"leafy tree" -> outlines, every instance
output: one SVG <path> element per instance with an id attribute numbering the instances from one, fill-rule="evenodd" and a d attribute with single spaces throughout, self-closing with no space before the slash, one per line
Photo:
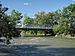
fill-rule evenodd
<path id="1" fill-rule="evenodd" d="M 15 27 L 17 23 L 17 20 L 20 20 L 22 18 L 21 13 L 20 13 L 17 11 L 13 10 L 11 14 L 12 15 L 7 15 L 5 12 L 9 9 L 6 7 L 2 7 L 2 4 L 0 4 L 0 36 L 3 36 L 7 38 L 6 44 L 9 44 L 10 43 L 9 39 L 13 36 L 14 33 L 12 32 L 16 32 L 15 29 L 16 31 L 16 27 Z"/>
<path id="2" fill-rule="evenodd" d="M 60 34 L 64 34 L 62 33 L 67 34 L 75 34 L 74 28 L 75 29 L 74 27 L 75 23 L 74 25 L 75 21 L 74 19 L 75 15 L 74 16 L 75 12 L 75 4 L 70 4 L 70 5 L 66 7 L 62 10 L 61 14 L 60 18 L 61 17 L 59 20 L 59 21 L 58 25 L 57 25 L 54 26 L 54 31 Z M 55 26 L 57 27 L 56 29 Z M 58 14 L 60 14 L 59 12 Z"/>
<path id="3" fill-rule="evenodd" d="M 0 36 L 5 36 L 7 39 L 6 44 L 9 44 L 10 43 L 9 39 L 10 37 L 9 26 L 10 24 L 8 23 L 10 23 L 8 19 L 7 20 L 8 16 L 4 13 L 9 9 L 6 7 L 2 7 L 2 4 L 0 4 Z"/>
<path id="4" fill-rule="evenodd" d="M 44 11 L 40 11 L 42 12 L 37 12 L 39 13 L 35 14 L 36 20 L 36 22 L 39 26 L 41 24 L 45 24 L 46 22 L 46 15 Z"/>
<path id="5" fill-rule="evenodd" d="M 34 23 L 32 18 L 28 17 L 30 16 L 25 16 L 25 18 L 23 22 L 23 25 L 28 24 L 33 24 Z"/>
<path id="6" fill-rule="evenodd" d="M 53 26 L 54 22 L 55 19 L 53 17 L 55 16 L 53 12 L 48 12 L 46 15 L 46 24 L 51 24 L 49 25 Z"/>
<path id="7" fill-rule="evenodd" d="M 8 19 L 13 26 L 16 27 L 18 21 L 24 16 L 21 15 L 23 14 L 18 11 L 14 10 L 12 10 L 11 14 L 10 14 Z"/>
<path id="8" fill-rule="evenodd" d="M 48 24 L 52 25 L 53 23 L 53 18 L 54 14 L 52 12 L 46 13 L 44 11 L 40 11 L 42 12 L 39 12 L 35 14 L 36 20 L 35 20 L 38 25 Z"/>
<path id="9" fill-rule="evenodd" d="M 7 24 L 10 22 L 7 20 L 7 15 L 4 13 L 9 9 L 5 7 L 2 7 L 2 4 L 0 4 L 0 30 L 1 34 L 0 35 L 3 36 L 4 35 L 4 31 L 7 31 L 8 28 L 4 27 L 8 25 Z"/>
<path id="10" fill-rule="evenodd" d="M 17 25 L 17 24 L 23 16 L 22 17 L 22 13 L 18 12 L 20 11 L 12 10 L 11 14 L 8 16 L 8 20 L 10 21 L 10 25 L 12 25 L 11 28 L 12 28 L 11 32 L 12 30 L 12 34 L 15 38 L 16 37 L 20 36 L 20 31 L 16 29 Z"/>

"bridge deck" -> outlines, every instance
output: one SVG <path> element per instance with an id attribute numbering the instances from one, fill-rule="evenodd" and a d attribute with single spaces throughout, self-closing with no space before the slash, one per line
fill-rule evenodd
<path id="1" fill-rule="evenodd" d="M 16 29 L 28 30 L 51 30 L 53 28 L 51 27 L 22 27 L 24 28 L 20 27 L 22 28 L 18 28 Z"/>

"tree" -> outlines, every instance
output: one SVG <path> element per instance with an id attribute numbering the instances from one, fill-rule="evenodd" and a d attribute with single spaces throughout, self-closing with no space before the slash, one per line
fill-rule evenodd
<path id="1" fill-rule="evenodd" d="M 13 26 L 14 27 L 16 27 L 18 21 L 24 16 L 21 15 L 23 14 L 18 11 L 14 10 L 12 10 L 11 14 L 10 14 L 8 19 Z"/>
<path id="2" fill-rule="evenodd" d="M 9 38 L 10 38 L 9 35 L 9 20 L 7 18 L 9 17 L 4 13 L 9 9 L 6 7 L 2 7 L 2 4 L 0 4 L 0 36 L 5 36 L 7 39 L 6 44 L 9 44 L 10 43 Z"/>
<path id="3" fill-rule="evenodd" d="M 9 22 L 10 20 L 10 26 L 12 30 L 11 31 L 13 32 L 11 32 L 13 36 L 13 37 L 17 37 L 20 36 L 20 31 L 16 29 L 17 25 L 17 24 L 23 16 L 21 15 L 23 14 L 18 11 L 14 10 L 13 9 L 11 13 L 8 17 Z"/>
<path id="4" fill-rule="evenodd" d="M 22 18 L 21 13 L 20 13 L 17 11 L 13 10 L 11 14 L 12 15 L 7 15 L 5 12 L 9 9 L 6 7 L 2 7 L 2 4 L 0 4 L 0 36 L 3 36 L 7 38 L 6 44 L 9 44 L 11 42 L 9 41 L 12 36 L 13 36 L 13 32 L 15 32 L 17 21 L 18 20 L 20 20 Z"/>
<path id="5" fill-rule="evenodd" d="M 10 22 L 7 20 L 7 15 L 4 13 L 9 9 L 6 7 L 2 7 L 2 4 L 0 4 L 0 35 L 2 36 L 7 33 L 3 33 L 5 32 L 9 29 L 8 28 L 4 26 L 8 26 L 6 25 Z"/>
<path id="6" fill-rule="evenodd" d="M 23 22 L 23 25 L 28 24 L 33 24 L 34 23 L 32 18 L 28 17 L 30 16 L 25 16 L 25 18 Z"/>
<path id="7" fill-rule="evenodd" d="M 53 12 L 48 12 L 46 15 L 46 24 L 51 24 L 49 25 L 53 26 L 54 22 L 55 19 L 53 17 L 55 16 Z"/>
<path id="8" fill-rule="evenodd" d="M 70 5 L 66 7 L 62 10 L 61 14 L 60 18 L 61 17 L 59 20 L 59 21 L 58 25 L 55 25 L 54 27 L 54 31 L 60 34 L 64 34 L 62 33 L 67 34 L 75 34 L 75 29 L 74 31 L 75 28 L 74 27 L 75 23 L 74 25 L 75 21 L 74 19 L 75 15 L 75 4 L 70 4 Z M 60 14 L 59 12 L 58 14 Z M 56 27 L 58 28 L 55 28 Z"/>
<path id="9" fill-rule="evenodd" d="M 46 13 L 44 11 L 40 11 L 42 12 L 37 12 L 39 13 L 35 14 L 36 19 L 36 23 L 39 25 L 47 23 L 46 22 Z"/>

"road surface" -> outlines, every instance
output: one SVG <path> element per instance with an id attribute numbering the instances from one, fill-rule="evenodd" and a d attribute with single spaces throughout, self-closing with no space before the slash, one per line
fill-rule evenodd
<path id="1" fill-rule="evenodd" d="M 8 46 L 2 43 L 0 43 L 0 56 L 75 56 L 75 39 L 70 39 L 58 38 L 44 37 L 39 38 L 41 37 L 28 37 L 26 38 L 20 38 L 11 40 L 11 44 Z"/>

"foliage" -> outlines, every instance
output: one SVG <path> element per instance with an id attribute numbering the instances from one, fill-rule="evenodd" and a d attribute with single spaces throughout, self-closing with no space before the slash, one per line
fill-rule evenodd
<path id="1" fill-rule="evenodd" d="M 5 7 L 3 9 L 2 4 L 0 4 L 0 36 L 6 35 L 7 31 L 8 33 L 8 29 L 9 21 L 7 19 L 8 16 L 4 13 L 9 9 Z M 5 33 L 5 34 L 4 35 L 4 33 Z"/>
<path id="2" fill-rule="evenodd" d="M 75 34 L 75 29 L 74 31 L 75 27 L 74 29 L 75 22 L 74 18 L 75 20 L 74 16 L 75 18 L 75 4 L 70 4 L 70 5 L 66 7 L 62 10 L 61 14 L 59 13 L 57 13 L 61 15 L 58 21 L 60 22 L 56 25 L 55 24 L 53 28 L 55 33 L 58 34 L 64 34 L 62 33 L 67 34 Z"/>
<path id="3" fill-rule="evenodd" d="M 21 19 L 22 18 L 21 13 L 20 13 L 17 11 L 13 10 L 11 14 L 12 15 L 7 15 L 5 12 L 9 9 L 6 7 L 2 7 L 2 4 L 0 4 L 0 36 L 5 36 L 6 38 L 10 38 L 15 35 L 13 34 L 17 31 L 16 28 L 17 21 Z"/>
<path id="4" fill-rule="evenodd" d="M 46 21 L 46 15 L 44 11 L 40 12 L 39 11 L 36 15 L 35 13 L 36 19 L 37 24 L 44 24 Z"/>
<path id="5" fill-rule="evenodd" d="M 14 10 L 12 10 L 11 14 L 10 14 L 8 19 L 13 26 L 15 27 L 18 21 L 24 16 L 21 15 L 23 14 L 18 11 Z"/>
<path id="6" fill-rule="evenodd" d="M 47 24 L 52 24 L 53 20 L 52 21 L 53 17 L 53 13 L 49 12 L 50 13 L 44 13 L 46 12 L 42 11 L 35 14 L 36 19 L 36 23 L 40 25 Z"/>
<path id="7" fill-rule="evenodd" d="M 28 17 L 30 16 L 25 16 L 25 18 L 23 22 L 23 25 L 27 24 L 31 24 L 34 23 L 32 18 Z"/>
<path id="8" fill-rule="evenodd" d="M 75 34 L 75 29 L 74 31 L 75 27 L 75 4 L 70 4 L 70 5 L 64 8 L 62 9 L 64 10 L 58 10 L 54 12 L 49 12 L 47 13 L 43 11 L 38 12 L 35 14 L 35 18 L 33 20 L 29 17 L 26 18 L 24 22 L 24 24 L 29 24 L 27 23 L 34 25 L 41 25 L 48 24 L 52 26 L 53 26 L 53 30 L 55 33 L 56 34 L 66 34 L 64 35 L 68 34 L 72 34 L 70 35 Z"/>
<path id="9" fill-rule="evenodd" d="M 23 25 L 28 24 L 34 26 L 36 26 L 41 25 L 39 26 L 46 24 L 51 25 L 53 28 L 53 32 L 54 30 L 55 34 L 65 34 L 65 35 L 69 34 L 74 35 L 75 33 L 75 29 L 74 31 L 75 27 L 75 4 L 70 4 L 70 5 L 64 8 L 62 9 L 64 10 L 58 10 L 54 12 L 49 12 L 47 13 L 43 11 L 38 12 L 35 14 L 35 18 L 30 18 L 32 17 L 26 16 L 24 18 Z M 15 30 L 18 36 L 19 34 L 19 33 L 17 29 L 16 28 L 17 23 L 22 17 L 22 13 L 18 12 L 20 11 L 12 10 L 12 11 L 10 15 L 9 15 L 5 13 L 8 9 L 7 7 L 2 7 L 2 4 L 0 4 L 0 36 L 6 36 L 7 37 L 9 35 L 13 36 L 15 33 L 14 34 Z M 34 32 L 37 34 L 37 31 Z M 32 32 L 31 30 L 30 32 Z"/>
<path id="10" fill-rule="evenodd" d="M 10 31 L 12 31 L 12 35 L 15 37 L 16 37 L 20 36 L 20 32 L 22 32 L 16 29 L 17 25 L 17 24 L 23 16 L 22 17 L 22 13 L 18 12 L 20 11 L 12 10 L 11 14 L 7 16 L 10 17 L 8 19 L 10 22 L 10 24 L 13 30 Z"/>

